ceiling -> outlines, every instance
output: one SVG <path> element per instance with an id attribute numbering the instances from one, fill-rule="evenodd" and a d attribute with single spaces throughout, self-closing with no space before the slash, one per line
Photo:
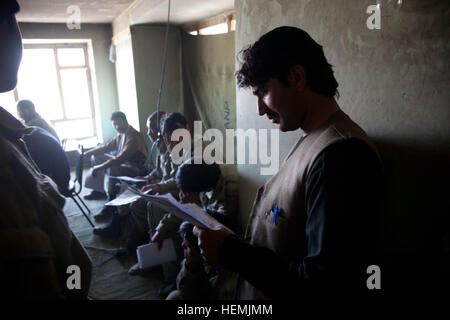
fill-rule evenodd
<path id="1" fill-rule="evenodd" d="M 167 14 L 168 0 L 88 0 L 84 1 L 68 0 L 17 0 L 21 7 L 21 11 L 16 15 L 18 21 L 23 22 L 56 23 L 66 23 L 68 19 L 75 11 L 68 11 L 70 6 L 77 6 L 80 10 L 81 23 L 111 23 L 118 17 L 126 17 L 134 23 L 162 23 L 167 21 Z M 197 22 L 214 16 L 233 9 L 234 5 L 234 0 L 171 0 L 171 21 L 175 24 L 187 24 Z"/>

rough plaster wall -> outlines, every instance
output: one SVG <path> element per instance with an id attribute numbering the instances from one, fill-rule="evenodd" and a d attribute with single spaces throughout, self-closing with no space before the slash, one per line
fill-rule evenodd
<path id="1" fill-rule="evenodd" d="M 20 23 L 20 28 L 24 39 L 91 39 L 92 43 L 97 86 L 97 93 L 99 105 L 99 110 L 96 110 L 96 116 L 100 117 L 103 136 L 105 140 L 112 138 L 115 134 L 109 119 L 112 112 L 117 110 L 118 106 L 118 99 L 116 85 L 115 81 L 116 77 L 114 65 L 109 60 L 109 50 L 112 34 L 111 25 L 107 24 L 82 24 L 80 29 L 68 30 L 65 24 L 24 23 L 23 23 Z"/>
<path id="2" fill-rule="evenodd" d="M 133 25 L 131 29 L 136 85 L 139 121 L 142 131 L 145 132 L 147 117 L 156 110 L 157 100 L 160 84 L 163 61 L 163 57 L 165 33 L 165 27 L 145 25 Z M 169 34 L 167 52 L 167 59 L 164 82 L 161 98 L 160 106 L 162 110 L 169 112 L 182 111 L 183 104 L 181 90 L 181 57 L 180 36 L 178 28 L 171 28 Z"/>
<path id="3" fill-rule="evenodd" d="M 363 127 L 378 145 L 385 169 L 388 194 L 383 217 L 383 242 L 386 247 L 411 250 L 430 245 L 440 245 L 434 242 L 433 235 L 440 236 L 439 226 L 449 229 L 443 222 L 449 217 L 448 186 L 444 183 L 449 178 L 450 142 L 450 80 L 449 76 L 450 30 L 450 18 L 449 1 L 431 1 L 405 0 L 401 9 L 384 6 L 381 13 L 381 30 L 368 30 L 366 8 L 377 1 L 323 0 L 235 0 L 235 8 L 237 20 L 236 39 L 236 52 L 258 39 L 261 35 L 277 26 L 292 25 L 305 29 L 318 42 L 324 46 L 325 54 L 334 68 L 341 96 L 338 102 L 341 108 Z M 238 166 L 240 177 L 241 221 L 246 222 L 257 187 L 268 178 L 259 175 L 258 166 Z M 256 101 L 248 90 L 237 89 L 237 128 L 271 128 L 270 122 L 257 116 Z M 286 155 L 288 148 L 298 139 L 299 131 L 280 134 L 280 160 Z"/>

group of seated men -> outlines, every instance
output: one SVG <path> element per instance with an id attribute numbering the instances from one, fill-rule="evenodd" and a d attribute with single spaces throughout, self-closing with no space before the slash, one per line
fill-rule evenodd
<path id="1" fill-rule="evenodd" d="M 155 164 L 151 166 L 146 165 L 148 152 L 143 135 L 136 131 L 127 121 L 125 114 L 119 111 L 112 114 L 111 118 L 112 124 L 118 134 L 109 142 L 86 152 L 87 159 L 91 158 L 93 167 L 90 173 L 94 179 L 104 180 L 105 172 L 108 177 L 107 194 L 102 190 L 94 190 L 84 198 L 88 200 L 107 198 L 111 201 L 118 196 L 122 190 L 120 181 L 113 177 L 124 176 L 135 177 L 146 181 L 138 185 L 142 190 L 152 194 L 171 194 L 182 203 L 195 203 L 221 223 L 233 229 L 234 221 L 232 215 L 237 211 L 236 187 L 233 175 L 226 166 L 215 164 L 194 164 L 193 158 L 177 166 L 172 160 L 171 152 L 180 141 L 171 139 L 172 133 L 178 129 L 190 129 L 185 117 L 179 113 L 154 112 L 147 118 L 147 134 L 153 143 L 150 152 L 156 152 Z M 177 261 L 162 265 L 166 280 L 171 284 L 161 292 L 161 296 L 166 297 L 171 289 L 176 289 L 175 282 L 178 273 L 185 275 L 187 269 L 199 271 L 199 264 L 203 263 L 195 241 L 189 241 L 182 235 L 191 234 L 193 226 L 184 222 L 181 233 L 179 229 L 183 221 L 170 213 L 166 212 L 145 199 L 141 198 L 129 205 L 115 206 L 104 206 L 94 217 L 97 221 L 108 220 L 106 226 L 94 228 L 94 234 L 102 237 L 117 238 L 130 253 L 134 253 L 137 247 L 150 241 L 161 247 L 165 239 L 172 239 L 175 245 Z M 131 275 L 141 274 L 150 270 L 141 270 L 137 263 L 128 270 Z M 183 298 L 184 289 L 172 294 L 170 298 Z M 192 293 L 185 294 L 193 299 Z M 113 154 L 106 157 L 106 153 Z"/>
<path id="2" fill-rule="evenodd" d="M 111 122 L 118 135 L 115 138 L 86 152 L 85 159 L 90 159 L 93 166 L 90 174 L 101 181 L 99 185 L 103 186 L 104 176 L 108 174 L 107 193 L 102 189 L 94 190 L 83 198 L 90 200 L 103 199 L 114 200 L 123 189 L 116 176 L 126 176 L 139 178 L 147 181 L 137 186 L 151 194 L 171 194 L 182 203 L 195 203 L 221 223 L 233 229 L 235 223 L 233 215 L 236 211 L 237 205 L 235 178 L 226 166 L 215 164 L 194 164 L 194 160 L 177 165 L 172 161 L 171 152 L 180 141 L 172 141 L 171 136 L 176 129 L 190 129 L 185 117 L 179 113 L 154 112 L 147 118 L 147 135 L 153 143 L 149 152 L 143 135 L 129 125 L 125 114 L 119 111 L 111 114 Z M 129 205 L 117 206 L 105 206 L 93 217 L 98 221 L 109 220 L 106 226 L 94 228 L 94 234 L 109 238 L 117 238 L 129 253 L 134 253 L 137 247 L 150 241 L 156 243 L 161 247 L 164 239 L 172 239 L 175 245 L 177 260 L 162 266 L 168 286 L 160 291 L 161 296 L 170 299 L 223 298 L 231 297 L 230 285 L 220 279 L 232 279 L 225 270 L 219 278 L 215 271 L 205 266 L 195 237 L 192 233 L 193 225 L 161 209 L 145 199 L 141 198 Z M 68 160 L 55 129 L 36 112 L 34 104 L 29 100 L 20 100 L 17 105 L 17 113 L 29 131 L 22 137 L 31 157 L 41 171 L 55 182 L 61 194 L 67 196 L 70 171 Z M 128 270 L 130 275 L 142 274 L 151 271 L 140 269 L 137 263 Z M 155 164 L 148 164 L 148 157 Z"/>

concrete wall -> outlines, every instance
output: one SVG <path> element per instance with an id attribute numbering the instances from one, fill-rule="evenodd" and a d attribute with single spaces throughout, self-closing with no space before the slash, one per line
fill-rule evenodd
<path id="1" fill-rule="evenodd" d="M 130 27 L 131 32 L 133 59 L 134 61 L 138 114 L 141 131 L 145 132 L 147 117 L 156 110 L 163 63 L 163 56 L 165 35 L 166 27 L 147 25 L 134 25 Z M 168 37 L 167 58 L 164 82 L 162 91 L 160 109 L 169 112 L 178 111 L 182 111 L 183 102 L 182 91 L 181 56 L 181 42 L 179 28 L 171 28 Z"/>
<path id="2" fill-rule="evenodd" d="M 439 244 L 441 232 L 448 227 L 448 189 L 450 150 L 450 95 L 449 60 L 450 48 L 449 29 L 450 12 L 448 1 L 429 1 L 407 0 L 399 10 L 386 5 L 381 8 L 381 30 L 370 30 L 366 27 L 367 7 L 376 1 L 316 0 L 235 0 L 235 10 L 237 19 L 236 44 L 237 51 L 254 42 L 263 34 L 277 26 L 290 25 L 305 29 L 317 41 L 323 45 L 326 56 L 334 67 L 341 97 L 338 101 L 339 106 L 365 129 L 378 145 L 384 163 L 388 193 L 383 218 L 383 244 L 390 249 L 414 250 Z M 246 221 L 258 186 L 269 178 L 259 175 L 258 166 L 240 165 L 238 169 L 240 177 L 241 221 Z M 237 93 L 237 128 L 272 128 L 270 122 L 264 118 L 259 118 L 256 109 L 256 100 L 249 91 L 240 89 Z M 280 159 L 284 158 L 288 150 L 298 137 L 300 132 L 280 133 Z"/>
<path id="3" fill-rule="evenodd" d="M 94 98 L 97 98 L 96 115 L 97 124 L 101 126 L 100 130 L 104 140 L 107 140 L 113 137 L 115 133 L 109 120 L 111 113 L 118 110 L 118 101 L 116 85 L 116 77 L 114 64 L 109 61 L 109 50 L 112 34 L 111 24 L 82 24 L 80 29 L 69 30 L 65 24 L 22 23 L 19 24 L 23 39 L 90 39 L 92 42 L 92 48 L 94 61 L 90 63 L 94 65 L 96 80 L 93 86 L 94 91 Z"/>

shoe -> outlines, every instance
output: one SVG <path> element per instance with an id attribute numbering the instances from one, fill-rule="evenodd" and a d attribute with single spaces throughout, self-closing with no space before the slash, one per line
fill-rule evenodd
<path id="1" fill-rule="evenodd" d="M 95 227 L 93 231 L 93 233 L 99 236 L 106 238 L 117 238 L 121 236 L 121 232 L 119 228 L 116 227 L 111 223 L 104 227 Z"/>
<path id="2" fill-rule="evenodd" d="M 93 191 L 89 194 L 84 196 L 83 198 L 86 200 L 98 200 L 107 199 L 107 196 L 105 192 Z"/>
<path id="3" fill-rule="evenodd" d="M 176 283 L 172 283 L 167 286 L 160 288 L 158 292 L 161 298 L 166 299 L 167 297 L 170 293 L 171 292 L 176 289 Z"/>
<path id="4" fill-rule="evenodd" d="M 137 263 L 131 267 L 128 271 L 128 274 L 131 275 L 141 275 L 156 271 L 163 269 L 161 265 L 155 266 L 149 268 L 143 269 L 140 268 L 138 263 Z"/>
<path id="5" fill-rule="evenodd" d="M 98 227 L 94 228 L 93 233 L 102 237 L 109 238 L 119 238 L 122 234 L 122 228 L 125 217 L 120 216 L 116 211 L 113 216 L 110 222 L 104 227 Z"/>
<path id="6" fill-rule="evenodd" d="M 97 212 L 94 216 L 94 218 L 96 221 L 105 220 L 109 218 L 115 213 L 117 212 L 117 211 L 116 207 L 108 206 L 104 206 L 102 209 Z"/>

